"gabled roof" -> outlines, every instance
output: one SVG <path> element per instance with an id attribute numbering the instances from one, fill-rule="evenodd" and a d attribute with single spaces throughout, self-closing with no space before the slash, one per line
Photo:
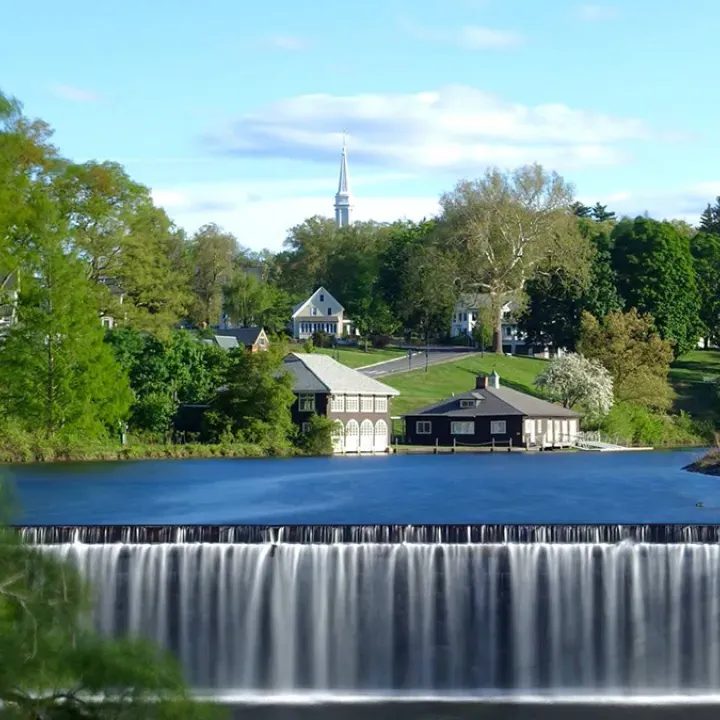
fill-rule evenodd
<path id="1" fill-rule="evenodd" d="M 456 417 L 497 416 L 509 416 L 567 418 L 577 418 L 581 415 L 576 412 L 510 388 L 502 386 L 498 388 L 491 387 L 469 391 L 427 406 L 419 410 L 407 414 L 407 416 L 418 416 L 423 415 Z M 461 399 L 469 399 L 478 401 L 474 407 L 466 408 L 460 408 Z"/>
<path id="2" fill-rule="evenodd" d="M 325 305 L 329 304 L 338 312 L 344 312 L 344 308 L 338 300 L 329 292 L 325 288 L 321 286 L 308 298 L 304 301 L 296 305 L 293 309 L 293 318 L 302 313 L 300 312 L 313 302 L 320 294 L 326 296 L 323 302 Z M 333 314 L 337 314 L 335 311 Z"/>
<path id="3" fill-rule="evenodd" d="M 221 338 L 234 338 L 236 342 L 235 345 L 241 344 L 247 347 L 251 346 L 257 343 L 264 331 L 262 327 L 249 327 L 245 328 L 241 328 L 219 329 L 215 331 L 215 338 L 219 340 Z"/>
<path id="4" fill-rule="evenodd" d="M 362 394 L 367 395 L 396 396 L 400 394 L 397 390 L 344 365 L 336 361 L 329 356 L 317 353 L 302 354 L 292 353 L 284 359 L 284 368 L 294 376 L 295 380 L 293 390 L 298 393 Z"/>

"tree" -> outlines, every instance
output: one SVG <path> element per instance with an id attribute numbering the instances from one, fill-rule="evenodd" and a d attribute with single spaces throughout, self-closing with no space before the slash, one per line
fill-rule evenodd
<path id="1" fill-rule="evenodd" d="M 3 707 L 3 717 L 20 719 L 31 718 L 94 720 L 134 718 L 152 720 L 224 717 L 222 707 L 193 702 L 184 682 L 181 670 L 175 659 L 143 641 L 131 639 L 105 639 L 88 627 L 86 613 L 90 606 L 90 592 L 74 567 L 48 552 L 41 552 L 20 542 L 17 533 L 2 529 L 0 533 L 0 635 L 2 646 L 0 665 L 0 701 Z"/>
<path id="2" fill-rule="evenodd" d="M 28 431 L 41 431 L 48 438 L 81 436 L 86 439 L 102 437 L 126 416 L 132 398 L 126 377 L 103 341 L 104 334 L 97 311 L 87 300 L 91 293 L 83 262 L 66 249 L 63 223 L 48 191 L 37 185 L 32 198 L 35 217 L 28 244 L 32 252 L 25 264 L 25 273 L 17 304 L 17 324 L 11 327 L 0 345 L 0 365 L 3 369 L 3 381 L 0 385 L 0 411 L 9 416 L 19 419 Z"/>
<path id="3" fill-rule="evenodd" d="M 549 393 L 553 398 L 562 402 L 565 408 L 582 407 L 590 418 L 600 418 L 609 412 L 613 404 L 613 381 L 609 372 L 601 363 L 586 358 L 579 354 L 571 353 L 553 360 L 545 370 L 536 377 L 535 385 Z"/>
<path id="4" fill-rule="evenodd" d="M 692 240 L 691 249 L 694 261 L 695 274 L 700 297 L 700 318 L 703 324 L 703 330 L 706 346 L 713 342 L 720 342 L 720 236 L 700 231 Z"/>
<path id="5" fill-rule="evenodd" d="M 238 249 L 237 242 L 233 235 L 224 231 L 216 225 L 210 224 L 200 228 L 191 239 L 191 260 L 193 264 L 195 303 L 191 314 L 196 323 L 211 326 L 218 323 L 222 309 L 222 289 L 232 276 L 234 263 Z"/>
<path id="6" fill-rule="evenodd" d="M 615 396 L 619 401 L 627 401 L 661 411 L 669 409 L 672 399 L 672 392 L 667 380 L 670 364 L 674 356 L 670 341 L 662 339 L 656 331 L 653 319 L 650 315 L 642 315 L 633 308 L 625 313 L 617 311 L 609 314 L 601 321 L 586 312 L 582 318 L 578 351 L 589 359 L 598 361 L 609 371 L 613 381 Z"/>
<path id="7" fill-rule="evenodd" d="M 241 348 L 231 350 L 225 380 L 225 388 L 213 403 L 213 412 L 207 416 L 208 430 L 213 439 L 220 440 L 229 435 L 244 442 L 259 445 L 270 451 L 283 449 L 293 442 L 296 432 L 291 413 L 291 407 L 295 401 L 292 377 L 283 370 L 284 348 L 276 344 L 266 352 L 250 353 Z"/>
<path id="8" fill-rule="evenodd" d="M 190 332 L 180 330 L 163 339 L 127 328 L 109 331 L 106 338 L 117 359 L 128 374 L 135 398 L 131 410 L 130 427 L 135 430 L 164 433 L 169 430 L 180 403 L 201 404 L 211 399 L 223 382 L 227 358 L 226 352 L 218 347 L 202 342 Z"/>
<path id="9" fill-rule="evenodd" d="M 307 429 L 300 433 L 297 438 L 297 445 L 305 454 L 313 456 L 333 455 L 333 446 L 332 433 L 335 425 L 334 421 L 325 416 L 314 414 L 309 420 Z"/>
<path id="10" fill-rule="evenodd" d="M 616 214 L 613 212 L 607 210 L 607 206 L 602 204 L 598 202 L 592 208 L 590 212 L 593 219 L 598 222 L 602 222 L 615 220 Z"/>
<path id="11" fill-rule="evenodd" d="M 574 202 L 570 205 L 570 209 L 574 215 L 580 218 L 589 218 L 592 212 L 592 208 L 578 201 L 579 202 Z"/>
<path id="12" fill-rule="evenodd" d="M 708 204 L 704 212 L 702 213 L 699 228 L 703 232 L 715 235 L 720 235 L 720 195 L 716 199 L 715 204 Z"/>
<path id="13" fill-rule="evenodd" d="M 639 217 L 634 220 L 622 220 L 611 233 L 614 244 L 612 251 L 613 266 L 618 275 L 618 289 L 627 307 L 633 307 L 653 317 L 661 337 L 673 341 L 675 357 L 685 354 L 695 347 L 701 331 L 700 314 L 700 296 L 697 286 L 689 239 L 681 234 L 669 223 Z"/>
<path id="14" fill-rule="evenodd" d="M 415 250 L 406 267 L 401 283 L 403 289 L 402 302 L 402 315 L 407 327 L 415 329 L 428 341 L 431 336 L 447 334 L 452 314 L 457 298 L 457 291 L 454 279 L 456 264 L 455 258 L 446 251 L 435 245 L 426 245 Z"/>
<path id="15" fill-rule="evenodd" d="M 122 321 L 153 332 L 164 333 L 186 313 L 188 302 L 188 271 L 180 250 L 185 241 L 163 211 L 154 206 L 148 189 L 132 181 L 121 166 L 115 163 L 88 162 L 84 164 L 68 164 L 55 183 L 62 214 L 67 221 L 71 245 L 86 262 L 88 277 L 93 281 L 98 309 Z M 117 300 L 121 292 L 123 299 L 122 307 Z M 118 294 L 112 294 L 110 288 L 118 288 Z"/>
<path id="16" fill-rule="evenodd" d="M 611 242 L 607 224 L 581 219 L 578 224 L 580 233 L 591 243 L 592 257 L 587 271 L 583 268 L 573 270 L 547 268 L 545 272 L 539 272 L 526 284 L 527 303 L 519 319 L 519 327 L 533 346 L 562 348 L 573 351 L 579 335 L 582 312 L 588 312 L 598 318 L 604 318 L 608 313 L 622 308 L 622 300 L 619 296 L 616 285 L 617 278 L 611 264 Z"/>
<path id="17" fill-rule="evenodd" d="M 580 261 L 585 262 L 588 244 L 578 235 L 575 217 L 571 211 L 572 189 L 557 173 L 548 173 L 539 165 L 520 167 L 511 173 L 489 169 L 483 178 L 473 181 L 460 181 L 453 192 L 442 195 L 440 223 L 446 242 L 459 262 L 457 272 L 463 291 L 489 294 L 495 313 L 495 350 L 502 353 L 502 307 L 508 300 L 520 296 L 527 281 L 543 263 L 550 267 L 564 267 Z"/>
<path id="18" fill-rule="evenodd" d="M 268 286 L 252 274 L 239 271 L 234 274 L 223 289 L 223 310 L 231 322 L 242 327 L 251 327 L 261 323 L 264 315 L 271 309 L 274 299 Z"/>

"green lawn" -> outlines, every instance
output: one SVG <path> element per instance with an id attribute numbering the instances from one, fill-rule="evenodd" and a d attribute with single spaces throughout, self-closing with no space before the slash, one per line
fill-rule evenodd
<path id="1" fill-rule="evenodd" d="M 677 410 L 684 410 L 700 419 L 718 420 L 718 407 L 719 403 L 713 385 L 704 380 L 712 377 L 717 378 L 720 374 L 720 350 L 697 350 L 691 352 L 674 362 L 670 370 L 669 379 L 676 393 L 675 406 Z"/>
<path id="2" fill-rule="evenodd" d="M 369 348 L 367 352 L 359 348 L 346 349 L 346 348 L 331 349 L 321 348 L 316 348 L 314 352 L 329 355 L 339 360 L 340 363 L 352 368 L 359 368 L 376 363 L 394 359 L 405 355 L 406 351 L 392 348 L 380 350 Z M 304 352 L 302 346 L 298 348 L 293 348 L 293 352 L 300 353 Z"/>
<path id="3" fill-rule="evenodd" d="M 532 358 L 499 356 L 486 352 L 483 358 L 476 354 L 456 361 L 429 366 L 427 373 L 422 369 L 378 379 L 382 382 L 399 390 L 401 395 L 392 402 L 392 415 L 400 415 L 449 397 L 454 393 L 465 392 L 475 387 L 475 377 L 479 372 L 488 373 L 495 369 L 499 375 L 501 384 L 526 393 L 539 395 L 533 384 L 534 379 L 540 371 L 546 367 L 547 361 Z"/>

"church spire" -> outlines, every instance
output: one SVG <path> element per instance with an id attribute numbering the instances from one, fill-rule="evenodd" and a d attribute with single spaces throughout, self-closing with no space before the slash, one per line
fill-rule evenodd
<path id="1" fill-rule="evenodd" d="M 343 133 L 343 141 L 338 190 L 334 202 L 336 226 L 343 227 L 350 225 L 350 215 L 352 208 L 352 201 L 350 189 L 349 176 L 347 160 L 346 133 Z"/>

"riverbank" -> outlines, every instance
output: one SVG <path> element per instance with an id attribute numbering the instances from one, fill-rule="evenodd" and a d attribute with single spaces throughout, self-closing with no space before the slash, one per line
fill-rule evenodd
<path id="1" fill-rule="evenodd" d="M 178 459 L 247 458 L 286 458 L 302 456 L 302 452 L 295 448 L 271 449 L 256 445 L 244 444 L 211 444 L 189 443 L 187 444 L 141 444 L 80 447 L 60 447 L 48 446 L 16 448 L 12 449 L 0 448 L 0 464 L 60 463 L 69 462 L 133 461 L 144 460 Z"/>
<path id="2" fill-rule="evenodd" d="M 702 458 L 685 467 L 686 470 L 693 472 L 716 476 L 720 476 L 720 448 L 710 451 Z"/>

